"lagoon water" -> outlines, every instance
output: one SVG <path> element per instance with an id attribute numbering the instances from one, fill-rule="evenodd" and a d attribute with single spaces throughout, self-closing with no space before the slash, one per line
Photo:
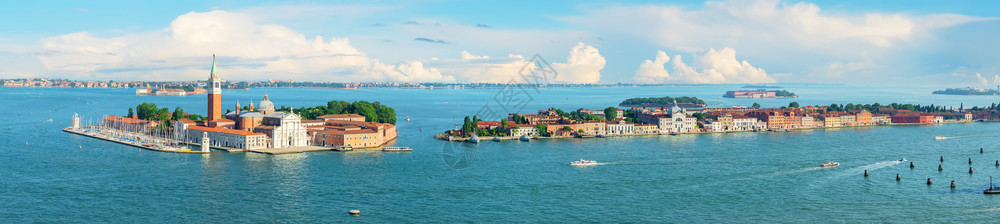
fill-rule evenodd
<path id="1" fill-rule="evenodd" d="M 993 165 L 1000 157 L 1000 123 L 981 123 L 829 129 L 771 133 L 744 133 L 545 140 L 488 142 L 476 145 L 438 141 L 431 137 L 487 106 L 499 113 L 514 112 L 529 113 L 552 106 L 568 110 L 580 108 L 600 109 L 634 96 L 697 96 L 716 106 L 761 104 L 773 108 L 795 100 L 804 105 L 839 103 L 914 103 L 972 107 L 1000 101 L 996 96 L 953 96 L 931 95 L 932 88 L 800 85 L 785 88 L 802 96 L 798 99 L 754 100 L 721 98 L 723 92 L 740 86 L 716 85 L 687 87 L 547 88 L 502 92 L 498 89 L 356 89 L 259 89 L 223 92 L 223 104 L 258 102 L 266 91 L 275 104 L 298 107 L 321 105 L 330 100 L 377 100 L 397 109 L 399 134 L 396 145 L 413 147 L 412 153 L 354 152 L 317 152 L 281 155 L 216 152 L 204 155 L 154 152 L 65 133 L 59 129 L 68 126 L 73 112 L 92 118 L 108 114 L 121 115 L 142 101 L 172 108 L 179 106 L 192 113 L 204 114 L 205 96 L 136 96 L 133 89 L 0 88 L 0 153 L 0 222 L 154 222 L 158 223 L 305 222 L 601 222 L 994 222 L 1000 209 L 1000 196 L 982 195 L 991 175 L 1000 177 L 1000 168 Z M 582 158 L 596 160 L 602 165 L 582 168 L 570 167 L 567 163 Z M 840 167 L 819 169 L 818 164 L 838 160 Z M 360 217 L 346 214 L 352 208 L 362 211 Z M 932 140 L 937 135 L 956 137 L 945 140 Z M 917 166 L 895 161 L 904 157 Z M 948 188 L 951 180 L 958 182 L 955 189 Z M 872 174 L 866 179 L 862 175 L 866 168 Z M 933 185 L 924 184 L 927 178 L 935 180 Z"/>

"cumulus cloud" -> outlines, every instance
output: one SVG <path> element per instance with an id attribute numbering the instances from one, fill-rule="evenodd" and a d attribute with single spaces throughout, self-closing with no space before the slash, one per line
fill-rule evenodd
<path id="1" fill-rule="evenodd" d="M 641 63 L 635 74 L 633 81 L 639 83 L 655 84 L 666 83 L 672 81 L 668 71 L 666 69 L 665 64 L 670 61 L 670 57 L 663 51 L 657 51 L 656 57 L 652 60 L 647 59 Z"/>
<path id="2" fill-rule="evenodd" d="M 763 83 L 776 82 L 763 69 L 755 67 L 746 61 L 741 61 L 736 58 L 736 53 L 734 49 L 726 47 L 718 50 L 712 49 L 702 53 L 694 55 L 692 65 L 685 64 L 680 54 L 673 57 L 672 67 L 674 75 L 670 75 L 665 66 L 671 59 L 664 51 L 658 51 L 655 60 L 645 60 L 636 71 L 633 81 L 640 83 L 650 83 L 654 84 L 665 83 L 721 84 L 726 83 Z"/>
<path id="3" fill-rule="evenodd" d="M 411 82 L 454 81 L 453 77 L 444 76 L 436 69 L 424 67 L 420 61 L 411 61 L 398 64 L 387 64 L 371 58 L 351 45 L 347 38 L 332 38 L 328 40 L 320 36 L 309 38 L 282 25 L 256 23 L 250 15 L 217 10 L 203 13 L 191 12 L 177 17 L 167 28 L 162 30 L 114 37 L 97 37 L 87 32 L 72 33 L 44 39 L 42 49 L 48 53 L 37 56 L 48 70 L 58 74 L 83 75 L 104 79 L 190 80 L 203 78 L 207 75 L 208 55 L 218 54 L 223 77 L 242 80 L 264 79 L 271 78 L 332 81 L 407 81 Z"/>
<path id="4" fill-rule="evenodd" d="M 595 83 L 599 82 L 601 76 L 600 71 L 604 68 L 606 61 L 604 57 L 600 55 L 598 49 L 580 42 L 571 50 L 566 63 L 551 63 L 552 69 L 559 73 L 555 80 L 556 82 L 569 83 Z"/>

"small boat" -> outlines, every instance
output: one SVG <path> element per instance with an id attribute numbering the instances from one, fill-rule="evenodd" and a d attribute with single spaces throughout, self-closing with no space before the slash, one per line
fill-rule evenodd
<path id="1" fill-rule="evenodd" d="M 897 161 L 902 162 L 908 161 L 904 158 L 901 158 L 901 159 Z"/>
<path id="2" fill-rule="evenodd" d="M 349 145 L 345 145 L 347 146 L 338 146 L 333 148 L 332 150 L 337 151 L 353 151 L 353 147 Z"/>
<path id="3" fill-rule="evenodd" d="M 476 144 L 480 143 L 480 140 L 478 136 L 476 135 L 472 135 L 467 141 L 471 143 L 476 143 Z"/>
<path id="4" fill-rule="evenodd" d="M 823 164 L 820 165 L 821 168 L 826 168 L 835 167 L 840 165 L 840 163 L 830 161 L 832 162 L 827 162 Z"/>
<path id="5" fill-rule="evenodd" d="M 406 118 L 406 121 L 410 121 L 410 117 L 408 115 Z"/>
<path id="6" fill-rule="evenodd" d="M 412 151 L 412 149 L 408 147 L 384 147 L 383 146 L 382 151 L 391 152 L 405 152 Z"/>
<path id="7" fill-rule="evenodd" d="M 522 141 L 526 141 L 530 142 L 531 140 L 531 138 L 527 135 L 522 135 L 519 139 Z"/>
<path id="8" fill-rule="evenodd" d="M 602 134 L 599 134 L 595 136 L 598 138 L 605 138 L 606 136 Z"/>
<path id="9" fill-rule="evenodd" d="M 495 142 L 500 142 L 501 140 L 501 138 L 499 137 L 495 137 L 491 140 Z"/>
<path id="10" fill-rule="evenodd" d="M 587 160 L 581 159 L 582 160 L 571 162 L 570 165 L 573 166 L 592 166 L 597 165 L 599 164 L 595 161 L 591 160 Z"/>
<path id="11" fill-rule="evenodd" d="M 943 140 L 948 138 L 945 136 L 935 136 L 934 139 L 937 140 Z"/>
<path id="12" fill-rule="evenodd" d="M 1000 194 L 1000 187 L 997 187 L 993 185 L 992 180 L 992 175 L 990 178 L 990 187 L 982 192 L 985 194 Z"/>

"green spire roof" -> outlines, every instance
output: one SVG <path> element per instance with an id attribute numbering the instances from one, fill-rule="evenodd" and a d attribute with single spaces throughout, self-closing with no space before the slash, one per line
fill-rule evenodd
<path id="1" fill-rule="evenodd" d="M 213 61 L 211 71 L 211 73 L 209 74 L 213 75 L 213 76 L 218 74 L 216 64 L 215 56 L 213 53 Z"/>

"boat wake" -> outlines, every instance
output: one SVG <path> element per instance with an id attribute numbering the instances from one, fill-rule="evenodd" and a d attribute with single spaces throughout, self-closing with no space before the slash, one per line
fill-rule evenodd
<path id="1" fill-rule="evenodd" d="M 879 162 L 862 166 L 851 168 L 843 171 L 838 177 L 841 177 L 851 175 L 856 175 L 862 173 L 866 170 L 872 171 L 904 163 L 904 161 L 896 160 L 891 161 Z"/>

